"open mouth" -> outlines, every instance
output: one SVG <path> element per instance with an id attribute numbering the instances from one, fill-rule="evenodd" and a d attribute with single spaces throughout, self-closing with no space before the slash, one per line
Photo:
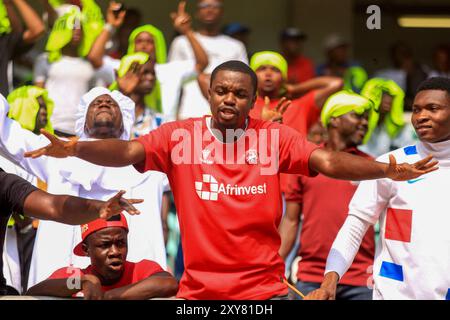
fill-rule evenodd
<path id="1" fill-rule="evenodd" d="M 123 262 L 121 261 L 115 261 L 109 264 L 109 268 L 114 270 L 118 270 L 122 269 L 123 265 Z"/>
<path id="2" fill-rule="evenodd" d="M 223 119 L 228 120 L 234 119 L 237 115 L 237 113 L 234 109 L 228 108 L 223 108 L 219 110 L 220 117 Z"/>

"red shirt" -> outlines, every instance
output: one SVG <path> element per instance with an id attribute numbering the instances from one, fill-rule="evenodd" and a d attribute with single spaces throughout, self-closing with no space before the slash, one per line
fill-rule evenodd
<path id="1" fill-rule="evenodd" d="M 313 179 L 305 177 L 290 175 L 288 187 L 289 191 L 286 195 L 286 201 L 296 202 L 302 205 L 303 220 L 301 229 L 299 255 L 303 258 L 299 263 L 299 267 L 297 275 L 298 279 L 303 282 L 309 282 L 322 283 L 326 266 L 326 261 L 333 243 L 340 229 L 348 216 L 348 207 L 358 186 L 354 182 L 335 180 L 320 174 Z M 367 270 L 373 265 L 375 250 L 374 228 L 370 228 L 365 236 L 353 263 L 340 282 L 341 284 L 355 286 L 367 286 L 368 280 L 372 273 Z M 346 152 L 367 158 L 371 157 L 355 148 Z"/>
<path id="2" fill-rule="evenodd" d="M 288 61 L 288 83 L 296 84 L 304 82 L 310 80 L 316 76 L 314 65 L 312 60 L 300 55 L 296 58 L 292 60 Z"/>
<path id="3" fill-rule="evenodd" d="M 285 113 L 283 117 L 283 123 L 296 130 L 306 137 L 310 129 L 319 119 L 321 112 L 321 107 L 316 104 L 315 99 L 316 91 L 312 91 L 300 98 L 293 100 L 291 105 Z M 250 116 L 257 119 L 261 119 L 262 110 L 265 104 L 264 97 L 258 97 L 254 107 L 251 111 Z M 283 193 L 287 192 L 288 176 L 283 174 L 281 177 L 281 188 Z M 280 100 L 281 99 L 271 100 L 270 108 L 271 110 L 276 108 Z"/>
<path id="4" fill-rule="evenodd" d="M 102 286 L 103 291 L 106 292 L 118 288 L 124 287 L 141 281 L 155 274 L 160 273 L 164 271 L 158 263 L 148 260 L 144 260 L 138 263 L 125 262 L 124 268 L 124 272 L 121 278 L 118 282 L 113 285 L 109 286 Z M 63 268 L 56 271 L 48 278 L 50 279 L 65 279 L 70 278 L 76 276 L 89 275 L 93 275 L 92 266 L 87 267 L 89 268 L 83 269 L 69 267 Z"/>
<path id="5" fill-rule="evenodd" d="M 210 117 L 168 123 L 138 140 L 145 148 L 146 160 L 135 168 L 142 172 L 152 170 L 165 172 L 168 176 L 175 200 L 179 219 L 184 257 L 185 271 L 180 283 L 179 298 L 195 300 L 260 300 L 288 294 L 287 287 L 280 280 L 284 273 L 285 265 L 278 253 L 281 242 L 278 228 L 282 214 L 281 196 L 279 182 L 279 172 L 288 172 L 309 175 L 309 156 L 318 147 L 307 142 L 305 138 L 287 126 L 249 118 L 248 127 L 245 133 L 235 144 L 224 145 L 213 136 L 209 128 Z M 266 154 L 278 155 L 279 167 L 265 175 L 260 173 L 268 168 Z M 270 144 L 278 140 L 279 147 L 269 154 Z M 262 138 L 266 133 L 269 141 L 268 147 Z M 226 154 L 235 161 L 225 163 Z M 185 148 L 182 152 L 179 141 L 183 141 Z M 180 154 L 186 157 L 184 162 L 179 159 Z"/>

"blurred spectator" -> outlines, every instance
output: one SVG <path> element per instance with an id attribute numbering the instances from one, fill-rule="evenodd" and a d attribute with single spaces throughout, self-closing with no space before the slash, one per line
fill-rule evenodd
<path id="1" fill-rule="evenodd" d="M 25 0 L 0 0 L 0 89 L 0 93 L 6 97 L 11 89 L 10 86 L 12 83 L 12 72 L 10 63 L 12 59 L 24 53 L 30 49 L 32 44 L 38 40 L 38 38 L 44 34 L 45 30 L 44 24 L 35 11 L 29 6 Z M 20 19 L 22 18 L 25 24 L 25 30 Z M 19 13 L 20 17 L 16 14 L 16 8 Z"/>
<path id="2" fill-rule="evenodd" d="M 129 229 L 125 216 L 121 214 L 106 221 L 102 219 L 81 226 L 82 241 L 74 248 L 74 254 L 81 256 L 89 256 L 91 264 L 85 269 L 74 268 L 70 266 L 57 270 L 46 280 L 28 290 L 27 295 L 42 296 L 50 296 L 68 298 L 81 295 L 85 300 L 147 300 L 153 298 L 173 297 L 179 288 L 177 282 L 170 273 L 165 272 L 159 264 L 153 261 L 145 260 L 135 263 L 127 261 L 128 249 L 128 237 Z M 73 287 L 69 288 L 68 284 L 69 279 L 73 280 Z"/>
<path id="3" fill-rule="evenodd" d="M 415 61 L 412 48 L 403 42 L 398 42 L 392 46 L 390 51 L 393 68 L 379 71 L 375 73 L 375 77 L 382 78 L 395 81 L 402 89 L 405 93 L 405 104 L 404 108 L 407 112 L 412 110 L 412 105 L 417 89 L 422 82 L 428 77 L 424 67 Z"/>
<path id="4" fill-rule="evenodd" d="M 115 59 L 120 59 L 127 54 L 128 49 L 129 45 L 129 38 L 132 32 L 137 28 L 142 25 L 142 15 L 139 9 L 135 8 L 127 8 L 126 13 L 123 24 L 118 28 L 112 40 L 112 47 L 109 51 L 108 55 Z"/>
<path id="5" fill-rule="evenodd" d="M 406 145 L 414 144 L 417 139 L 413 128 L 406 124 L 404 112 L 404 103 L 405 93 L 394 81 L 378 78 L 373 78 L 367 82 L 360 94 L 374 102 L 374 107 L 370 116 L 368 133 L 364 141 L 365 145 L 360 149 L 375 157 L 377 157 Z"/>
<path id="6" fill-rule="evenodd" d="M 439 45 L 435 50 L 433 54 L 433 58 L 434 68 L 429 74 L 429 77 L 443 77 L 450 78 L 450 45 Z"/>
<path id="7" fill-rule="evenodd" d="M 222 33 L 226 35 L 231 37 L 243 43 L 246 49 L 248 54 L 248 58 L 252 57 L 251 56 L 249 52 L 249 37 L 251 33 L 251 29 L 245 25 L 242 24 L 238 22 L 234 22 L 236 23 L 231 23 L 223 27 Z"/>
<path id="8" fill-rule="evenodd" d="M 328 60 L 317 68 L 317 75 L 322 76 L 336 76 L 344 79 L 345 83 L 343 88 L 359 93 L 364 85 L 368 78 L 367 72 L 355 62 L 350 60 L 349 53 L 350 47 L 350 43 L 338 34 L 332 34 L 324 41 L 324 48 Z"/>
<path id="9" fill-rule="evenodd" d="M 293 246 L 296 238 L 300 222 L 302 219 L 302 228 L 298 255 L 301 259 L 298 265 L 297 280 L 297 288 L 304 294 L 308 294 L 320 287 L 325 269 L 327 256 L 335 238 L 346 218 L 349 204 L 358 185 L 348 181 L 339 181 L 320 174 L 316 177 L 310 177 L 291 175 L 289 179 L 288 191 L 286 195 L 286 213 L 280 225 L 280 232 L 282 239 L 280 255 L 285 259 Z M 328 140 L 321 144 L 323 148 L 334 151 L 346 152 L 366 158 L 371 157 L 357 149 L 362 142 L 368 128 L 368 117 L 373 104 L 370 100 L 350 92 L 342 91 L 332 96 L 326 103 L 322 112 L 322 122 L 328 132 Z M 375 252 L 375 239 L 372 227 L 364 239 L 362 246 L 349 271 L 340 281 L 337 299 L 354 300 L 372 300 L 372 291 L 366 286 L 371 275 L 368 271 L 373 264 Z"/>
<path id="10" fill-rule="evenodd" d="M 209 74 L 220 64 L 226 61 L 233 60 L 239 60 L 248 63 L 248 57 L 244 44 L 239 41 L 221 33 L 221 23 L 224 11 L 224 4 L 222 0 L 198 0 L 196 17 L 199 23 L 199 29 L 195 34 L 198 40 L 207 53 L 209 60 L 209 65 L 204 72 Z M 185 119 L 210 114 L 210 110 L 208 102 L 203 96 L 195 77 L 191 81 L 185 84 L 179 108 L 178 119 Z M 193 52 L 185 36 L 178 36 L 172 43 L 169 53 L 169 61 L 188 60 L 192 60 L 194 56 Z"/>
<path id="11" fill-rule="evenodd" d="M 280 41 L 281 51 L 288 64 L 288 83 L 295 84 L 304 82 L 315 77 L 315 71 L 313 61 L 303 55 L 303 46 L 308 36 L 301 30 L 297 28 L 288 28 L 283 30 L 280 36 Z"/>

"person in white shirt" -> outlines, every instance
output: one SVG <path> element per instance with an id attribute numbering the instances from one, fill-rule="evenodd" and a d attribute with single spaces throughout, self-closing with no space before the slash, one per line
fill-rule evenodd
<path id="1" fill-rule="evenodd" d="M 439 163 L 439 170 L 432 172 L 417 179 L 403 182 L 390 181 L 386 179 L 362 182 L 359 187 L 349 207 L 349 215 L 338 235 L 329 254 L 325 275 L 321 288 L 308 295 L 308 299 L 330 300 L 336 297 L 336 285 L 349 268 L 361 243 L 362 238 L 370 226 L 379 221 L 381 229 L 379 250 L 377 250 L 373 270 L 374 300 L 450 300 L 450 232 L 449 234 L 450 218 L 448 211 L 448 191 L 450 187 L 450 78 L 431 78 L 422 83 L 414 100 L 412 122 L 420 140 L 416 145 L 408 146 L 383 156 L 378 161 L 385 162 L 394 156 L 399 161 L 413 163 L 422 156 L 432 155 Z"/>
<path id="2" fill-rule="evenodd" d="M 161 217 L 162 194 L 169 189 L 166 175 L 157 172 L 141 175 L 131 166 L 117 170 L 93 165 L 73 158 L 57 163 L 51 158 L 29 159 L 24 157 L 25 152 L 33 150 L 37 147 L 48 144 L 48 140 L 42 135 L 38 136 L 24 129 L 16 122 L 6 117 L 9 107 L 5 99 L 0 99 L 0 153 L 7 155 L 9 159 L 48 184 L 48 191 L 55 194 L 66 194 L 93 199 L 108 199 L 119 190 L 126 190 L 128 195 L 146 200 L 137 207 L 143 214 L 127 218 L 130 225 L 134 225 L 129 240 L 129 257 L 131 262 L 137 262 L 146 259 L 158 262 L 163 268 L 167 265 Z M 134 120 L 135 103 L 117 91 L 112 92 L 105 88 L 94 88 L 83 96 L 79 106 L 75 128 L 80 140 L 118 138 L 129 141 Z M 39 226 L 36 238 L 28 283 L 30 287 L 48 278 L 54 270 L 68 265 L 83 268 L 90 264 L 89 259 L 78 257 L 73 254 L 73 248 L 81 239 L 79 227 L 74 227 L 55 222 L 43 221 Z"/>
<path id="3" fill-rule="evenodd" d="M 237 60 L 248 64 L 248 56 L 245 47 L 243 43 L 221 33 L 221 21 L 224 13 L 222 0 L 199 0 L 197 3 L 197 10 L 196 17 L 200 26 L 195 35 L 201 45 L 205 50 L 208 56 L 209 64 L 204 72 L 209 75 L 220 64 L 230 60 Z M 193 117 L 200 117 L 210 113 L 209 105 L 207 101 L 203 96 L 199 87 L 196 77 L 192 77 L 183 87 L 183 93 L 179 108 L 178 117 L 181 120 Z M 186 36 L 182 35 L 173 40 L 169 53 L 169 61 L 183 61 L 193 59 L 194 55 Z"/>

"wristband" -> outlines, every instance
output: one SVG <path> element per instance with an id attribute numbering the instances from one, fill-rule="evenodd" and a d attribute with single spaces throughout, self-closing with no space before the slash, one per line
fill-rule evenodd
<path id="1" fill-rule="evenodd" d="M 103 29 L 108 31 L 111 35 L 114 35 L 117 29 L 112 24 L 108 23 L 106 23 L 103 28 Z"/>

